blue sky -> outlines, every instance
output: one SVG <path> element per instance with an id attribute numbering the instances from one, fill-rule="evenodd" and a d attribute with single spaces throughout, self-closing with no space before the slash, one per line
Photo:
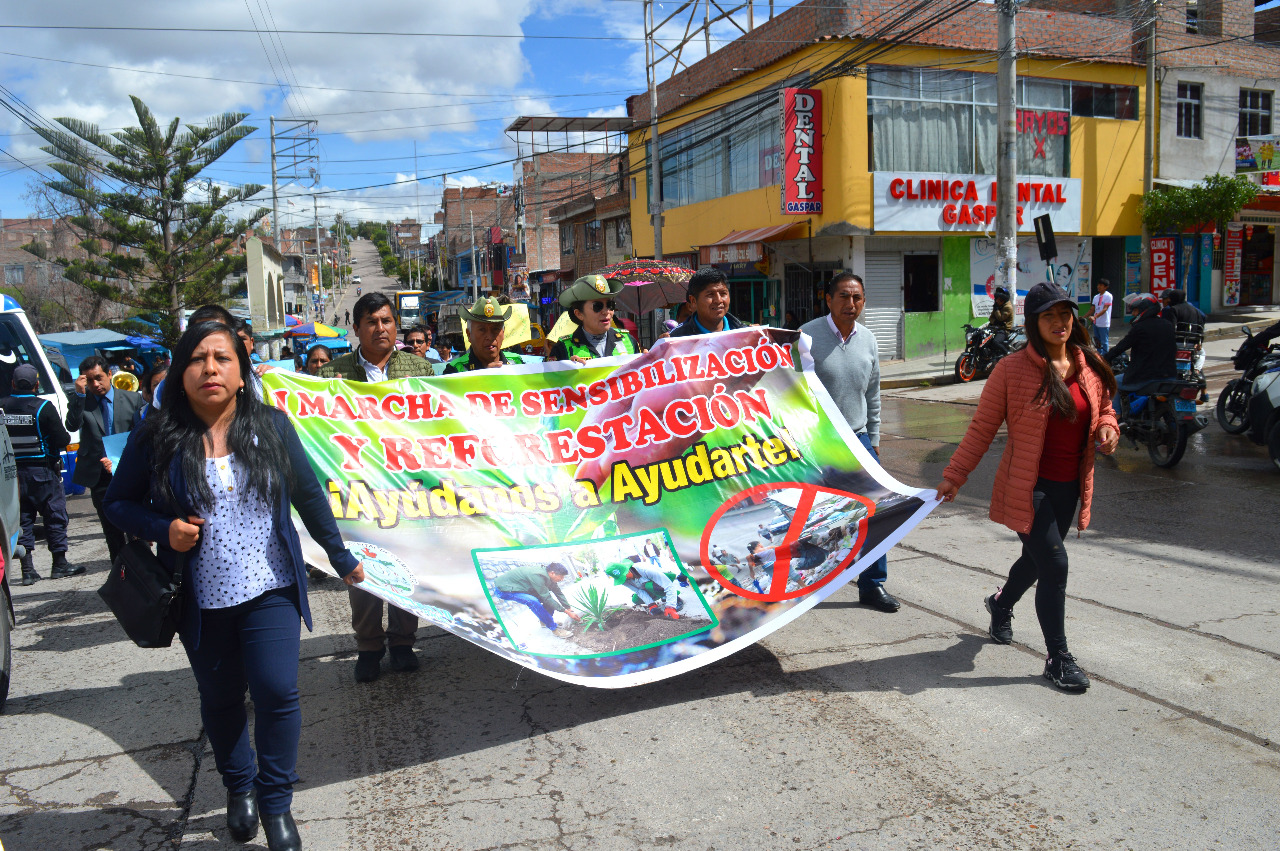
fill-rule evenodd
<path id="1" fill-rule="evenodd" d="M 7 9 L 4 24 L 33 27 L 5 30 L 0 49 L 0 83 L 43 117 L 75 116 L 111 129 L 135 123 L 128 96 L 138 94 L 162 120 L 176 116 L 195 122 L 224 111 L 245 111 L 258 130 L 208 173 L 222 183 L 270 183 L 268 117 L 313 116 L 318 120 L 322 223 L 341 211 L 350 218 L 383 220 L 416 213 L 414 183 L 364 189 L 360 187 L 426 177 L 417 187 L 425 221 L 437 206 L 444 172 L 452 172 L 451 182 L 510 181 L 516 148 L 502 130 L 520 114 L 594 115 L 622 113 L 626 95 L 644 90 L 642 2 L 633 0 L 430 0 L 416 4 L 376 2 L 357 4 L 318 0 L 203 0 L 199 3 L 140 0 L 112 8 L 86 0 L 45 0 Z M 8 113 L 0 112 L 0 165 L 0 211 L 9 218 L 34 212 L 23 196 L 36 174 L 12 156 L 48 175 L 38 139 Z M 311 185 L 282 188 L 281 217 L 287 227 L 311 222 Z M 246 29 L 240 33 L 189 33 L 50 29 L 49 25 L 86 27 L 127 26 Z M 501 37 L 406 36 L 395 33 L 448 33 Z M 351 35 L 358 31 L 394 35 Z"/>

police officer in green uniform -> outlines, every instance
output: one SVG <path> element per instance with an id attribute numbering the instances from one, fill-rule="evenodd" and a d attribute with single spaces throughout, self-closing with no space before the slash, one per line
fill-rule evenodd
<path id="1" fill-rule="evenodd" d="M 580 278 L 559 296 L 559 304 L 568 311 L 571 319 L 577 326 L 572 335 L 557 342 L 547 360 L 572 360 L 581 364 L 594 358 L 637 353 L 637 348 L 629 333 L 613 327 L 615 305 L 614 298 L 622 291 L 623 283 L 610 281 L 597 273 Z"/>
<path id="2" fill-rule="evenodd" d="M 478 300 L 470 309 L 462 311 L 461 315 L 468 321 L 468 335 L 470 346 L 467 352 L 449 362 L 444 370 L 444 375 L 500 367 L 507 365 L 525 363 L 518 354 L 504 352 L 502 348 L 505 332 L 505 323 L 512 315 L 511 305 L 501 305 L 495 297 L 485 297 Z"/>

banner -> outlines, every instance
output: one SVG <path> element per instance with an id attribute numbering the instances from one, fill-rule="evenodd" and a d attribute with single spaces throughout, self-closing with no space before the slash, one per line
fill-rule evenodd
<path id="1" fill-rule="evenodd" d="M 1243 233 L 1244 225 L 1237 223 L 1228 223 L 1225 243 L 1223 265 L 1224 270 L 1223 285 L 1223 298 L 1222 302 L 1224 306 L 1236 306 L 1240 304 L 1242 258 L 1244 237 Z"/>
<path id="2" fill-rule="evenodd" d="M 1058 235 L 1056 239 L 1059 254 L 1053 266 L 1053 280 L 1080 304 L 1089 304 L 1092 294 L 1091 270 L 1092 264 L 1092 240 L 1088 237 L 1065 237 Z M 988 319 L 992 308 L 995 288 L 996 240 L 987 238 L 973 238 L 970 243 L 971 308 L 975 318 Z M 1049 279 L 1049 267 L 1040 257 L 1037 243 L 1034 238 L 1021 238 L 1017 247 L 1017 291 L 1015 297 L 1015 325 L 1023 325 L 1023 300 L 1034 284 Z"/>
<path id="3" fill-rule="evenodd" d="M 874 224 L 877 231 L 944 233 L 968 232 L 995 234 L 996 228 L 997 181 L 993 175 L 936 173 L 877 172 L 873 176 L 873 208 Z M 1079 178 L 1032 177 L 1018 176 L 1016 192 L 1016 220 L 1019 233 L 1034 233 L 1034 219 L 1048 214 L 1056 234 L 1080 233 L 1083 183 Z"/>
<path id="4" fill-rule="evenodd" d="M 782 181 L 782 213 L 790 215 L 820 214 L 823 210 L 822 147 L 822 92 L 816 89 L 783 88 L 782 93 L 783 108 Z"/>
<path id="5" fill-rule="evenodd" d="M 1150 291 L 1157 295 L 1168 289 L 1177 287 L 1177 270 L 1176 266 L 1177 246 L 1177 237 L 1151 237 L 1150 242 L 1151 286 Z"/>
<path id="6" fill-rule="evenodd" d="M 892 546 L 936 505 L 932 490 L 909 489 L 886 474 L 862 447 L 813 373 L 807 338 L 790 330 L 751 328 L 704 337 L 661 340 L 648 354 L 590 361 L 588 365 L 553 363 L 372 384 L 326 380 L 272 370 L 263 377 L 265 397 L 294 421 L 349 549 L 364 563 L 366 590 L 496 654 L 560 680 L 600 687 L 620 687 L 655 681 L 700 667 L 761 639 L 829 596 Z M 327 566 L 327 558 L 299 526 L 308 563 Z"/>

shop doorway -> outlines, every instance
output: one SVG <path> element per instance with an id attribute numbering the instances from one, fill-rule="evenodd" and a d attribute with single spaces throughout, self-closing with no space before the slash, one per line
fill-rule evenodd
<path id="1" fill-rule="evenodd" d="M 903 296 L 904 286 L 904 254 L 897 251 L 868 252 L 866 256 L 864 283 L 867 305 L 863 313 L 862 324 L 871 330 L 877 341 L 879 356 L 882 361 L 900 359 L 902 355 Z"/>
<path id="2" fill-rule="evenodd" d="M 1274 303 L 1273 294 L 1273 286 L 1275 243 L 1275 235 L 1267 225 L 1245 225 L 1241 266 L 1240 305 L 1270 305 Z"/>
<path id="3" fill-rule="evenodd" d="M 839 262 L 818 262 L 807 267 L 799 264 L 786 264 L 784 271 L 786 294 L 784 306 L 785 312 L 792 314 L 797 326 L 813 319 L 826 315 L 825 292 L 826 285 L 844 269 Z"/>

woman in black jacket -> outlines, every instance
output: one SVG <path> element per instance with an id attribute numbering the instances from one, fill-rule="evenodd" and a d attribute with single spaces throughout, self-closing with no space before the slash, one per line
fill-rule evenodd
<path id="1" fill-rule="evenodd" d="M 184 605 L 178 631 L 199 686 L 202 719 L 228 795 L 227 825 L 234 840 L 248 841 L 256 835 L 260 817 L 271 851 L 300 849 L 300 840 L 290 813 L 301 725 L 297 685 L 301 618 L 311 628 L 306 570 L 289 506 L 295 506 L 312 537 L 325 549 L 333 566 L 349 585 L 363 581 L 363 568 L 343 544 L 329 505 L 295 431 L 284 414 L 257 402 L 251 390 L 251 365 L 244 348 L 225 324 L 205 321 L 187 329 L 177 346 L 159 408 L 131 435 L 105 499 L 106 514 L 120 529 L 140 539 L 158 542 L 158 557 L 172 570 L 183 569 Z M 246 689 L 254 701 L 257 759 L 251 746 L 244 699 Z"/>

